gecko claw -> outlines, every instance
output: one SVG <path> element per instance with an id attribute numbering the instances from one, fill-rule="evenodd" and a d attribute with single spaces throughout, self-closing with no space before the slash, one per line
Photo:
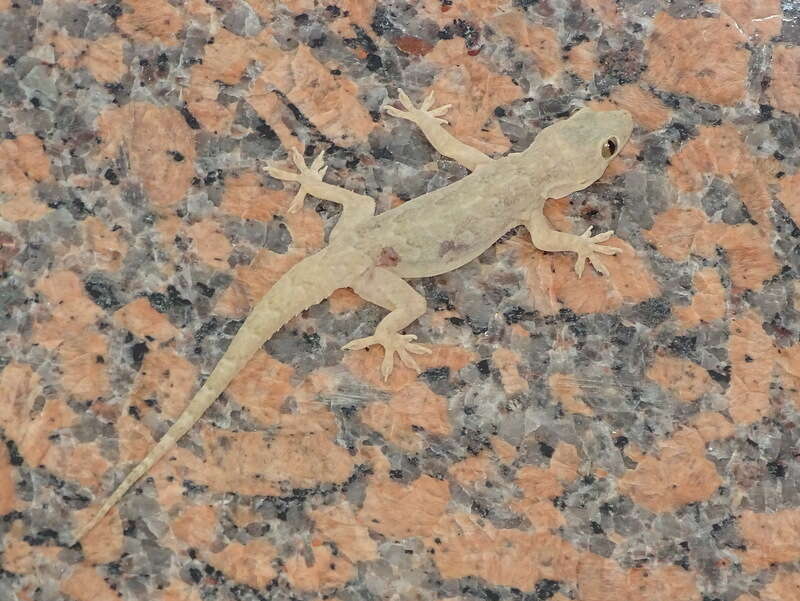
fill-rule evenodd
<path id="1" fill-rule="evenodd" d="M 435 92 L 432 90 L 424 100 L 419 108 L 423 111 L 427 111 L 433 105 L 435 98 Z"/>
<path id="2" fill-rule="evenodd" d="M 302 173 L 304 173 L 308 171 L 303 155 L 294 147 L 291 152 L 293 161 L 298 170 Z"/>
<path id="3" fill-rule="evenodd" d="M 432 120 L 438 124 L 448 124 L 447 120 L 439 118 L 444 114 L 453 106 L 450 104 L 431 109 L 435 98 L 435 94 L 432 90 L 417 109 L 408 96 L 402 89 L 398 88 L 398 97 L 401 104 L 405 110 L 398 109 L 390 104 L 385 104 L 382 109 L 393 116 L 411 121 L 419 125 L 425 120 Z"/>
<path id="4" fill-rule="evenodd" d="M 372 345 L 379 343 L 378 342 L 375 336 L 371 336 L 363 338 L 354 340 L 347 343 L 340 348 L 343 350 L 360 350 Z"/>
<path id="5" fill-rule="evenodd" d="M 301 186 L 289 206 L 287 212 L 291 214 L 297 213 L 302 207 L 304 202 L 307 191 L 305 187 Z"/>
<path id="6" fill-rule="evenodd" d="M 405 118 L 405 113 L 390 104 L 385 104 L 387 105 L 383 105 L 382 109 L 386 112 L 393 116 L 401 118 Z"/>
<path id="7" fill-rule="evenodd" d="M 452 104 L 447 104 L 439 107 L 428 112 L 431 116 L 438 117 L 444 114 L 451 108 L 452 108 Z"/>
<path id="8" fill-rule="evenodd" d="M 325 149 L 324 149 L 316 156 L 311 165 L 311 171 L 320 171 L 323 167 L 324 163 Z M 327 169 L 327 167 L 324 168 Z"/>
<path id="9" fill-rule="evenodd" d="M 279 168 L 271 166 L 267 166 L 263 168 L 273 177 L 277 179 L 288 181 L 297 181 L 300 175 L 287 171 L 283 170 Z"/>
<path id="10" fill-rule="evenodd" d="M 616 247 L 599 244 L 608 240 L 613 236 L 613 230 L 608 231 L 591 237 L 592 225 L 585 232 L 578 237 L 578 243 L 576 253 L 578 254 L 574 270 L 579 279 L 582 277 L 587 259 L 591 263 L 595 270 L 602 275 L 609 276 L 610 272 L 596 254 L 609 255 L 615 255 L 622 250 Z"/>
<path id="11" fill-rule="evenodd" d="M 288 209 L 288 213 L 295 213 L 301 209 L 306 196 L 309 193 L 308 186 L 314 182 L 321 182 L 328 168 L 324 163 L 324 149 L 315 157 L 310 166 L 306 165 L 303 155 L 295 148 L 290 151 L 292 161 L 298 170 L 298 174 L 272 166 L 267 166 L 263 168 L 274 178 L 285 181 L 300 182 L 300 187 Z"/>
<path id="12" fill-rule="evenodd" d="M 414 335 L 405 335 L 397 333 L 391 334 L 376 334 L 372 336 L 354 340 L 342 346 L 342 350 L 359 350 L 375 344 L 382 346 L 385 352 L 381 367 L 381 374 L 385 382 L 394 369 L 394 356 L 396 352 L 402 363 L 419 374 L 422 370 L 410 354 L 431 354 L 431 350 L 421 345 L 411 342 L 418 338 Z"/>
<path id="13" fill-rule="evenodd" d="M 413 110 L 414 106 L 408 95 L 406 93 L 402 88 L 398 88 L 398 96 L 401 102 L 407 110 Z"/>

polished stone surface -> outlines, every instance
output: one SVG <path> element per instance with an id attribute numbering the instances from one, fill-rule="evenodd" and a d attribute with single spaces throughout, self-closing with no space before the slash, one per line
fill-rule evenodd
<path id="1" fill-rule="evenodd" d="M 795 0 L 286 0 L 136 0 L 92 2 L 0 0 L 0 435 L 0 600 L 250 600 L 783 601 L 800 598 L 800 314 L 800 4 Z M 583 105 L 627 108 L 636 118 L 634 137 L 598 184 L 569 198 L 549 201 L 548 216 L 561 231 L 616 230 L 610 243 L 627 251 L 606 261 L 612 275 L 575 277 L 571 255 L 539 253 L 521 228 L 458 272 L 415 282 L 431 310 L 407 330 L 432 348 L 420 375 L 399 366 L 386 384 L 379 379 L 380 350 L 342 352 L 342 343 L 369 334 L 384 313 L 345 290 L 303 313 L 272 339 L 169 457 L 156 466 L 79 548 L 64 543 L 174 420 L 227 345 L 251 306 L 291 265 L 323 246 L 340 208 L 309 197 L 298 214 L 286 213 L 295 191 L 260 171 L 295 147 L 309 156 L 328 148 L 328 181 L 376 197 L 380 211 L 461 178 L 465 169 L 437 155 L 413 125 L 380 112 L 400 86 L 416 100 L 435 90 L 457 136 L 495 157 L 527 147 L 540 129 Z"/>

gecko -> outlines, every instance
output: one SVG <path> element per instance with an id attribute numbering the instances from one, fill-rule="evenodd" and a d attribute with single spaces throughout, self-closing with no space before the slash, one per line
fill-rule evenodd
<path id="1" fill-rule="evenodd" d="M 339 288 L 349 288 L 365 300 L 389 311 L 370 336 L 354 340 L 341 347 L 350 351 L 379 345 L 384 351 L 380 372 L 385 380 L 392 372 L 396 354 L 405 366 L 420 371 L 413 356 L 431 351 L 416 341 L 417 336 L 401 332 L 426 312 L 426 300 L 406 280 L 434 276 L 459 268 L 479 256 L 505 234 L 520 225 L 526 226 L 535 247 L 546 252 L 576 252 L 575 271 L 580 278 L 588 261 L 600 274 L 609 275 L 599 255 L 615 255 L 620 249 L 602 244 L 614 234 L 612 230 L 592 236 L 591 226 L 579 236 L 554 230 L 543 213 L 546 199 L 563 197 L 585 188 L 598 180 L 632 135 L 633 120 L 625 110 L 597 111 L 586 107 L 542 129 L 527 149 L 495 159 L 456 138 L 444 126 L 450 124 L 442 117 L 452 105 L 435 108 L 433 92 L 417 107 L 403 90 L 397 90 L 402 109 L 386 103 L 382 108 L 391 115 L 417 124 L 434 149 L 465 167 L 470 173 L 459 180 L 376 215 L 375 199 L 322 181 L 328 168 L 324 165 L 324 150 L 308 166 L 297 149 L 291 153 L 297 172 L 270 166 L 263 167 L 272 178 L 300 185 L 287 211 L 298 212 L 308 195 L 343 205 L 341 215 L 329 236 L 329 245 L 293 266 L 257 302 L 211 373 L 170 428 L 123 480 L 73 539 L 75 544 L 117 504 L 126 492 L 187 433 L 265 342 L 302 311 L 322 301 Z"/>

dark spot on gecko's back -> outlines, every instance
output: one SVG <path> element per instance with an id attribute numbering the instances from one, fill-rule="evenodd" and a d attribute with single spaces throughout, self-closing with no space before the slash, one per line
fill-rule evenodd
<path id="1" fill-rule="evenodd" d="M 376 264 L 381 267 L 392 267 L 397 265 L 400 261 L 400 257 L 398 253 L 391 247 L 384 247 L 381 251 Z"/>
<path id="2" fill-rule="evenodd" d="M 439 248 L 439 256 L 442 257 L 449 253 L 453 253 L 458 252 L 467 248 L 467 244 L 457 243 L 452 240 L 446 240 L 441 242 Z"/>

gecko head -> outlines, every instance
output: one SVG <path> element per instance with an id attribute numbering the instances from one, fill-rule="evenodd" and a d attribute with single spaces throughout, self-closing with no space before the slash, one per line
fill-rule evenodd
<path id="1" fill-rule="evenodd" d="M 596 111 L 587 107 L 581 109 L 566 119 L 558 122 L 542 130 L 536 140 L 536 145 L 545 149 L 545 153 L 553 159 L 553 169 L 551 173 L 551 184 L 548 196 L 557 198 L 585 188 L 601 177 L 608 165 L 617 155 L 630 138 L 633 127 L 633 121 L 629 113 L 623 110 L 605 111 Z"/>

